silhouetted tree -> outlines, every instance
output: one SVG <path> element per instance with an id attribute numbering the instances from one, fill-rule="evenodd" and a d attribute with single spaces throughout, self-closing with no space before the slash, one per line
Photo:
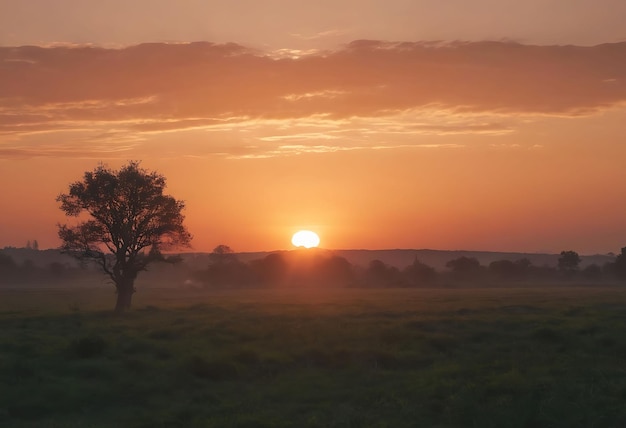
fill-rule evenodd
<path id="1" fill-rule="evenodd" d="M 279 253 L 271 253 L 262 259 L 250 261 L 250 266 L 256 279 L 261 283 L 267 285 L 279 285 L 285 281 L 287 273 L 289 267 L 283 255 Z"/>
<path id="2" fill-rule="evenodd" d="M 209 255 L 209 260 L 210 258 L 211 263 L 224 263 L 232 261 L 237 259 L 234 250 L 230 247 L 221 243 L 220 245 L 216 246 L 213 250 Z"/>
<path id="3" fill-rule="evenodd" d="M 376 259 L 371 261 L 368 266 L 368 270 L 367 271 L 369 276 L 376 280 L 383 280 L 387 279 L 388 275 L 388 271 L 389 267 L 385 263 L 380 260 Z"/>
<path id="4" fill-rule="evenodd" d="M 10 255 L 6 254 L 0 252 L 0 269 L 13 269 L 17 267 L 17 265 L 13 258 Z"/>
<path id="5" fill-rule="evenodd" d="M 7 254 L 0 253 L 0 282 L 7 281 L 13 279 L 16 273 L 17 269 L 17 264 L 11 256 Z"/>
<path id="6" fill-rule="evenodd" d="M 490 274 L 501 280 L 518 280 L 527 278 L 531 267 L 531 262 L 525 258 L 514 261 L 507 260 L 498 260 L 490 263 L 488 270 Z"/>
<path id="7" fill-rule="evenodd" d="M 334 255 L 329 257 L 323 257 L 317 260 L 313 268 L 313 275 L 316 282 L 320 285 L 332 286 L 347 285 L 351 283 L 354 279 L 354 273 L 351 264 L 343 257 Z"/>
<path id="8" fill-rule="evenodd" d="M 581 261 L 580 257 L 578 253 L 574 251 L 562 251 L 558 260 L 558 268 L 561 272 L 567 276 L 571 276 L 577 272 Z"/>
<path id="9" fill-rule="evenodd" d="M 209 255 L 209 265 L 205 271 L 199 273 L 198 278 L 209 285 L 216 286 L 238 286 L 243 285 L 249 281 L 249 269 L 247 265 L 239 261 L 234 251 L 228 245 L 218 245 Z"/>
<path id="10" fill-rule="evenodd" d="M 437 278 L 437 274 L 434 268 L 421 262 L 416 258 L 415 258 L 414 262 L 410 265 L 405 268 L 403 273 L 407 280 L 410 285 L 417 286 L 431 283 Z"/>
<path id="11" fill-rule="evenodd" d="M 602 267 L 602 271 L 603 275 L 610 277 L 616 277 L 617 275 L 615 264 L 615 262 L 605 262 Z"/>
<path id="12" fill-rule="evenodd" d="M 513 262 L 509 260 L 498 260 L 490 263 L 488 269 L 490 273 L 501 279 L 512 279 L 518 276 L 518 266 Z"/>
<path id="13" fill-rule="evenodd" d="M 480 274 L 481 270 L 481 266 L 478 260 L 474 258 L 470 257 L 463 256 L 456 259 L 451 260 L 446 263 L 446 267 L 450 269 L 453 276 L 458 279 L 474 279 Z"/>
<path id="14" fill-rule="evenodd" d="M 39 249 L 39 245 L 37 240 L 33 240 L 31 246 L 33 250 L 38 251 Z"/>
<path id="15" fill-rule="evenodd" d="M 150 263 L 158 261 L 177 261 L 177 259 L 164 257 L 161 251 L 178 246 L 188 246 L 191 238 L 183 223 L 184 203 L 163 193 L 167 182 L 163 175 L 140 168 L 138 162 L 130 162 L 119 170 L 112 170 L 102 164 L 93 171 L 86 172 L 82 180 L 70 184 L 68 193 L 59 195 L 57 201 L 61 203 L 61 208 L 67 216 L 76 217 L 87 214 L 88 219 L 73 226 L 59 225 L 59 234 L 63 251 L 83 261 L 95 261 L 114 283 L 117 293 L 116 312 L 122 312 L 130 307 L 134 290 L 134 282 L 139 272 L 145 270 Z"/>
<path id="16" fill-rule="evenodd" d="M 602 268 L 598 265 L 594 263 L 585 267 L 581 272 L 581 274 L 585 279 L 592 280 L 597 280 L 601 278 L 603 273 Z"/>
<path id="17" fill-rule="evenodd" d="M 620 279 L 626 279 L 626 247 L 623 247 L 620 254 L 617 256 L 615 261 L 613 265 L 613 270 L 616 276 Z"/>
<path id="18" fill-rule="evenodd" d="M 553 280 L 557 278 L 559 274 L 558 270 L 553 266 L 550 266 L 545 264 L 540 266 L 529 266 L 529 274 L 533 279 L 538 280 Z"/>
<path id="19" fill-rule="evenodd" d="M 380 260 L 376 259 L 370 262 L 366 271 L 366 275 L 369 283 L 378 286 L 398 286 L 402 285 L 401 277 L 398 269 L 393 266 L 389 266 Z"/>

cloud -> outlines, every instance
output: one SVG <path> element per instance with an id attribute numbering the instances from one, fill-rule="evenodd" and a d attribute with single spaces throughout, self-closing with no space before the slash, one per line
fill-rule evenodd
<path id="1" fill-rule="evenodd" d="M 403 148 L 417 149 L 415 148 L 425 149 L 460 148 L 465 146 L 458 144 L 424 144 L 420 145 L 396 144 L 353 146 L 344 144 L 340 145 L 304 144 L 294 144 L 292 145 L 281 145 L 270 149 L 266 148 L 261 150 L 257 147 L 251 147 L 243 148 L 237 153 L 227 154 L 228 159 L 260 159 L 278 156 L 287 156 L 307 154 L 333 153 L 346 151 L 369 150 L 386 150 Z"/>
<path id="2" fill-rule="evenodd" d="M 73 158 L 96 159 L 123 157 L 136 146 L 131 141 L 118 140 L 118 144 L 114 145 L 106 143 L 98 143 L 97 141 L 87 138 L 81 142 L 67 143 L 47 143 L 41 142 L 27 145 L 11 143 L 5 144 L 0 144 L 0 159 L 26 159 L 36 157 L 54 157 Z M 89 140 L 89 144 L 84 142 Z"/>
<path id="3" fill-rule="evenodd" d="M 624 105 L 626 98 L 626 42 L 588 47 L 566 46 L 530 46 L 507 42 L 412 42 L 394 43 L 361 39 L 335 51 L 312 51 L 275 55 L 232 44 L 195 43 L 179 44 L 153 43 L 115 49 L 88 46 L 0 47 L 0 81 L 11 83 L 0 86 L 0 153 L 13 153 L 21 147 L 8 147 L 40 134 L 66 132 L 90 142 L 94 138 L 125 147 L 128 141 L 145 141 L 160 133 L 185 132 L 239 133 L 240 139 L 233 146 L 289 140 L 303 153 L 317 150 L 319 140 L 341 138 L 346 144 L 389 136 L 484 134 L 499 135 L 514 132 L 518 119 L 544 115 L 574 117 Z M 268 154 L 279 150 L 276 146 L 267 149 Z"/>
<path id="4" fill-rule="evenodd" d="M 325 39 L 335 39 L 337 40 L 346 37 L 353 30 L 349 30 L 345 29 L 343 30 L 335 29 L 330 30 L 322 31 L 316 33 L 308 34 L 292 33 L 291 36 L 297 39 L 308 41 L 317 41 Z"/>

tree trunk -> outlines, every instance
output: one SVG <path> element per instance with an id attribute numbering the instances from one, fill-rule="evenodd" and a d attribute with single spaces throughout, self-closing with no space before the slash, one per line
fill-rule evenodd
<path id="1" fill-rule="evenodd" d="M 133 295 L 135 290 L 134 289 L 134 281 L 125 281 L 121 284 L 117 284 L 117 299 L 115 309 L 115 313 L 123 313 L 126 309 L 130 309 Z"/>

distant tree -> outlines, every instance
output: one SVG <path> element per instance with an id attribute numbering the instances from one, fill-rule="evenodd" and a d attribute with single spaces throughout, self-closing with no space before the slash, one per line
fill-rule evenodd
<path id="1" fill-rule="evenodd" d="M 540 266 L 530 266 L 528 272 L 531 277 L 536 280 L 553 280 L 558 278 L 559 272 L 555 267 L 545 264 Z"/>
<path id="2" fill-rule="evenodd" d="M 0 253 L 0 283 L 4 282 L 8 282 L 14 280 L 18 273 L 18 266 L 14 259 L 8 254 Z"/>
<path id="3" fill-rule="evenodd" d="M 217 245 L 209 256 L 209 264 L 206 270 L 197 275 L 198 279 L 211 286 L 236 286 L 243 285 L 248 282 L 249 276 L 249 269 L 247 265 L 240 262 L 235 253 L 228 245 Z"/>
<path id="4" fill-rule="evenodd" d="M 481 266 L 478 260 L 474 258 L 470 257 L 463 256 L 456 259 L 451 260 L 446 263 L 446 267 L 449 268 L 454 277 L 458 279 L 474 279 L 480 274 L 481 270 Z"/>
<path id="5" fill-rule="evenodd" d="M 532 264 L 526 257 L 515 261 L 505 260 L 498 260 L 490 263 L 488 270 L 490 274 L 499 279 L 506 280 L 520 280 L 528 277 Z"/>
<path id="6" fill-rule="evenodd" d="M 622 247 L 620 254 L 618 254 L 613 265 L 613 271 L 617 278 L 622 279 L 626 279 L 626 247 Z"/>
<path id="7" fill-rule="evenodd" d="M 518 267 L 513 261 L 507 260 L 498 260 L 490 263 L 488 267 L 489 272 L 495 276 L 500 279 L 512 279 L 518 276 Z"/>
<path id="8" fill-rule="evenodd" d="M 266 285 L 278 285 L 285 282 L 289 266 L 283 255 L 280 253 L 272 253 L 261 259 L 250 261 L 250 266 L 254 276 L 259 283 Z"/>
<path id="9" fill-rule="evenodd" d="M 397 286 L 402 285 L 401 276 L 399 271 L 396 267 L 387 265 L 383 261 L 376 259 L 370 262 L 366 271 L 367 281 L 371 284 L 378 286 Z"/>
<path id="10" fill-rule="evenodd" d="M 579 266 L 581 259 L 578 253 L 574 251 L 562 251 L 558 260 L 558 270 L 567 276 L 570 276 L 574 274 L 579 270 Z"/>
<path id="11" fill-rule="evenodd" d="M 601 278 L 602 276 L 603 271 L 601 267 L 596 264 L 592 264 L 587 266 L 581 271 L 581 275 L 586 279 L 591 280 L 597 280 Z"/>
<path id="12" fill-rule="evenodd" d="M 610 262 L 605 262 L 602 267 L 602 271 L 603 275 L 610 277 L 617 277 L 618 275 L 616 269 L 616 264 L 613 260 L 613 262 L 608 261 Z"/>
<path id="13" fill-rule="evenodd" d="M 0 272 L 5 272 L 11 270 L 11 271 L 16 269 L 17 268 L 17 264 L 11 256 L 0 252 Z"/>
<path id="14" fill-rule="evenodd" d="M 178 246 L 188 246 L 191 238 L 183 223 L 184 203 L 163 193 L 166 186 L 166 180 L 163 175 L 140 168 L 139 162 L 132 161 L 118 170 L 113 170 L 103 165 L 98 166 L 95 170 L 86 172 L 82 180 L 70 184 L 68 193 L 59 195 L 57 199 L 65 215 L 73 217 L 84 216 L 89 218 L 73 226 L 59 225 L 59 236 L 62 242 L 61 250 L 83 261 L 94 261 L 112 279 L 117 291 L 116 312 L 122 312 L 130 307 L 134 291 L 134 282 L 139 272 L 144 271 L 150 263 L 160 261 L 177 262 L 177 258 L 166 258 L 161 251 Z"/>
<path id="15" fill-rule="evenodd" d="M 32 245 L 30 240 L 27 240 L 27 242 L 25 248 L 29 250 L 33 249 L 32 248 Z"/>
<path id="16" fill-rule="evenodd" d="M 346 285 L 350 284 L 354 279 L 354 274 L 352 266 L 346 258 L 335 255 L 331 255 L 333 256 L 320 258 L 315 264 L 313 268 L 313 276 L 315 281 L 320 285 L 334 286 Z"/>
<path id="17" fill-rule="evenodd" d="M 407 280 L 409 284 L 416 286 L 431 283 L 437 278 L 437 274 L 434 268 L 428 265 L 421 262 L 415 257 L 415 261 L 404 269 L 403 273 Z"/>
<path id="18" fill-rule="evenodd" d="M 516 279 L 523 280 L 528 279 L 532 272 L 534 268 L 531 261 L 527 258 L 522 258 L 515 261 Z"/>
<path id="19" fill-rule="evenodd" d="M 39 245 L 37 240 L 33 240 L 32 243 L 32 249 L 38 251 L 39 249 Z"/>
<path id="20" fill-rule="evenodd" d="M 376 259 L 369 262 L 367 271 L 368 275 L 375 280 L 383 281 L 387 279 L 388 275 L 389 267 L 381 260 Z"/>
<path id="21" fill-rule="evenodd" d="M 237 260 L 236 254 L 232 248 L 223 244 L 219 244 L 221 245 L 216 246 L 213 250 L 209 255 L 209 259 L 211 263 L 225 263 L 235 261 Z"/>

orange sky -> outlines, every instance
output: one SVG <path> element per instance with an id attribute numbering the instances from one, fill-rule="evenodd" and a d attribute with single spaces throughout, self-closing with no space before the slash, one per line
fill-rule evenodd
<path id="1" fill-rule="evenodd" d="M 49 2 L 26 0 L 0 8 L 0 179 L 3 195 L 0 210 L 0 246 L 20 246 L 35 238 L 43 248 L 58 246 L 55 223 L 65 221 L 54 198 L 101 160 L 116 168 L 132 158 L 167 175 L 170 194 L 187 201 L 187 222 L 196 251 L 208 251 L 222 242 L 241 252 L 290 248 L 291 233 L 304 227 L 318 232 L 325 248 L 418 248 L 556 252 L 570 248 L 585 254 L 615 252 L 626 245 L 626 144 L 626 43 L 620 41 L 626 3 L 619 1 L 574 1 L 510 2 L 476 2 L 470 14 L 461 1 L 454 9 L 433 1 L 364 1 L 357 10 L 349 0 L 334 8 L 299 1 L 279 9 L 280 2 L 179 2 L 187 7 L 172 9 L 171 2 L 134 2 L 124 7 L 121 2 L 59 1 L 53 12 Z"/>

